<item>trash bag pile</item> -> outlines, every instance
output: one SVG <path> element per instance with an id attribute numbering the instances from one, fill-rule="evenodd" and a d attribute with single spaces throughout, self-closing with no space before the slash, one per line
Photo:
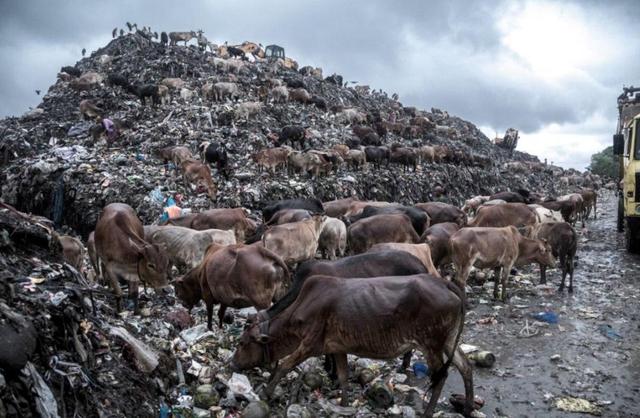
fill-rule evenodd
<path id="1" fill-rule="evenodd" d="M 293 197 L 316 197 L 324 201 L 345 197 L 413 203 L 440 199 L 460 206 L 465 198 L 505 190 L 529 189 L 555 195 L 565 191 L 557 178 L 569 174 L 530 155 L 497 147 L 471 123 L 437 109 L 423 111 L 405 106 L 382 91 L 343 85 L 339 76 L 322 77 L 321 71 L 294 70 L 265 59 L 222 59 L 195 46 L 166 46 L 134 32 L 117 38 L 61 73 L 38 107 L 21 116 L 0 120 L 0 369 L 0 416 L 214 416 L 279 416 L 296 417 L 342 415 L 375 416 L 380 413 L 407 417 L 422 413 L 422 391 L 407 383 L 408 375 L 389 371 L 380 374 L 386 363 L 358 359 L 356 372 L 366 391 L 347 408 L 331 402 L 337 392 L 315 360 L 306 362 L 300 371 L 290 373 L 273 402 L 267 405 L 257 393 L 269 374 L 234 375 L 225 367 L 247 314 L 238 310 L 234 323 L 209 332 L 202 323 L 202 308 L 195 310 L 195 319 L 183 308 L 141 291 L 142 315 L 134 317 L 131 311 L 116 313 L 112 294 L 63 261 L 56 235 L 64 231 L 87 239 L 103 206 L 116 201 L 131 205 L 146 225 L 161 218 L 167 198 L 181 196 L 181 206 L 195 212 L 214 207 L 243 207 L 257 212 L 266 202 Z M 282 127 L 293 125 L 305 127 L 306 137 L 299 149 L 328 150 L 339 144 L 354 144 L 353 126 L 381 124 L 381 144 L 407 147 L 438 146 L 454 157 L 408 165 L 392 164 L 355 166 L 342 162 L 326 173 L 316 174 L 261 170 L 251 156 L 262 149 L 274 147 Z M 215 200 L 183 181 L 175 166 L 159 157 L 160 148 L 183 144 L 199 161 L 198 148 L 204 142 L 221 144 L 229 155 L 229 176 L 212 169 L 218 191 Z M 314 99 L 277 102 L 266 96 L 264 87 L 280 85 L 305 89 Z M 202 92 L 208 83 L 235 82 L 238 94 L 215 101 Z M 169 85 L 166 97 L 159 104 L 133 94 L 136 85 Z M 91 101 L 100 117 L 89 115 L 79 106 L 83 100 Z M 355 109 L 367 118 L 355 123 L 344 110 Z M 257 111 L 242 108 L 246 102 L 258 102 Z M 411 123 L 418 117 L 428 121 L 424 126 Z M 421 368 L 412 378 L 425 377 Z"/>

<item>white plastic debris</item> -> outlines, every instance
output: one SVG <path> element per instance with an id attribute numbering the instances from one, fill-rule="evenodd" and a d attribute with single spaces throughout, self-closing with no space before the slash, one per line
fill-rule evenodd
<path id="1" fill-rule="evenodd" d="M 259 397 L 253 390 L 250 382 L 246 375 L 242 374 L 234 373 L 227 383 L 227 385 L 232 392 L 236 395 L 242 396 L 249 400 L 259 400 Z"/>

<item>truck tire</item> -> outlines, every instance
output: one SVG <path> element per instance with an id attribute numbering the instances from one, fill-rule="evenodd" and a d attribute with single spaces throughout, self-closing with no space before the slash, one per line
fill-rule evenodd
<path id="1" fill-rule="evenodd" d="M 623 197 L 620 195 L 618 199 L 617 216 L 617 231 L 619 232 L 623 232 L 624 226 L 624 212 Z"/>
<path id="2" fill-rule="evenodd" d="M 627 218 L 625 228 L 625 246 L 628 252 L 638 254 L 636 253 L 640 253 L 640 238 L 637 234 L 640 232 L 639 223 L 637 219 L 631 218 Z"/>

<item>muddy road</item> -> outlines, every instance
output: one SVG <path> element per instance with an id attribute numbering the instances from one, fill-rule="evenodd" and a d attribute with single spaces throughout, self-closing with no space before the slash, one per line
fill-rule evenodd
<path id="1" fill-rule="evenodd" d="M 487 401 L 482 411 L 488 416 L 530 417 L 534 416 L 559 417 L 586 415 L 562 410 L 575 408 L 576 403 L 565 402 L 561 398 L 580 398 L 591 402 L 581 407 L 606 417 L 640 417 L 640 257 L 625 253 L 622 235 L 615 232 L 615 196 L 601 192 L 597 220 L 590 219 L 584 228 L 578 228 L 579 238 L 578 259 L 574 277 L 574 293 L 558 292 L 560 271 L 547 272 L 548 285 L 539 285 L 539 269 L 535 268 L 524 270 L 510 281 L 510 300 L 507 305 L 491 300 L 492 285 L 475 283 L 471 309 L 467 316 L 464 342 L 495 353 L 497 360 L 492 368 L 474 367 L 475 392 Z M 462 384 L 458 372 L 452 371 L 444 393 L 462 391 Z M 531 315 L 540 312 L 554 312 L 557 316 L 557 323 L 537 322 Z"/>

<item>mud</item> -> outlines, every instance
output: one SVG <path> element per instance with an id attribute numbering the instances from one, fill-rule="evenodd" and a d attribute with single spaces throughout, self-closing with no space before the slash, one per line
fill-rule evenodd
<path id="1" fill-rule="evenodd" d="M 495 365 L 490 369 L 474 368 L 475 392 L 487 402 L 482 410 L 488 416 L 530 417 L 534 416 L 557 417 L 579 416 L 575 413 L 561 411 L 554 407 L 554 397 L 569 396 L 586 399 L 600 405 L 604 417 L 623 417 L 640 416 L 640 329 L 638 325 L 640 289 L 640 257 L 625 253 L 622 235 L 615 232 L 615 196 L 601 192 L 602 203 L 598 209 L 598 220 L 588 220 L 584 229 L 578 228 L 579 237 L 578 258 L 574 278 L 574 294 L 557 292 L 560 272 L 554 269 L 547 279 L 552 286 L 536 286 L 539 280 L 538 268 L 524 270 L 521 276 L 511 277 L 510 300 L 507 305 L 492 301 L 489 290 L 474 293 L 472 310 L 467 315 L 464 342 L 492 351 L 498 357 Z M 558 315 L 558 324 L 537 323 L 529 314 L 551 310 Z M 457 372 L 452 372 L 443 393 L 462 391 L 462 382 Z M 600 328 L 609 325 L 623 338 L 612 340 L 603 335 Z M 519 335 L 526 322 L 539 333 L 530 337 Z M 483 324 L 489 316 L 495 318 L 495 323 Z M 558 354 L 559 360 L 551 359 Z"/>

